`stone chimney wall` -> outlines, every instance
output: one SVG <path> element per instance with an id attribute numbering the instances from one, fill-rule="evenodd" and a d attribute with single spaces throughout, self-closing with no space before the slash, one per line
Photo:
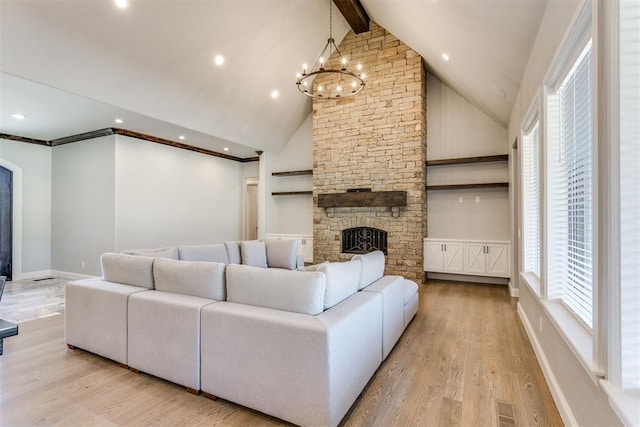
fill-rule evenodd
<path id="1" fill-rule="evenodd" d="M 352 258 L 352 254 L 341 254 L 341 230 L 353 227 L 374 227 L 388 231 L 388 250 L 386 274 L 396 274 L 421 283 L 423 276 L 423 238 L 426 234 L 427 220 L 425 182 L 426 138 L 426 74 L 420 56 L 397 38 L 372 21 L 369 32 L 356 35 L 351 30 L 338 47 L 354 72 L 358 63 L 362 63 L 366 85 L 362 92 L 354 97 L 335 100 L 313 100 L 314 262 L 346 260 Z M 374 191 L 407 191 L 407 206 L 394 218 L 389 208 L 338 208 L 331 218 L 324 208 L 318 208 L 317 194 L 345 192 L 348 188 L 370 188 Z M 336 63 L 333 55 L 328 63 Z"/>

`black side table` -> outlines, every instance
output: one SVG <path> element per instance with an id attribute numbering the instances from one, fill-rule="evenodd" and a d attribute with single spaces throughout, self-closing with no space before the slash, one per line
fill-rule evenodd
<path id="1" fill-rule="evenodd" d="M 18 335 L 18 325 L 4 320 L 0 319 L 0 355 L 4 354 L 3 353 L 3 339 L 7 337 Z"/>

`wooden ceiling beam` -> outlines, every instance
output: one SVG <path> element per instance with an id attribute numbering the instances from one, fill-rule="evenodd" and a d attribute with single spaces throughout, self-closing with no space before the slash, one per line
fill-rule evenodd
<path id="1" fill-rule="evenodd" d="M 332 0 L 353 30 L 355 34 L 358 34 L 369 31 L 369 17 L 359 0 Z"/>

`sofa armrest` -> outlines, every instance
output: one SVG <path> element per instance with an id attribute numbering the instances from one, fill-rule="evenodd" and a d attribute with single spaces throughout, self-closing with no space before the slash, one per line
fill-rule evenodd
<path id="1" fill-rule="evenodd" d="M 358 293 L 320 315 L 314 316 L 240 304 L 222 302 L 203 307 L 201 329 L 201 386 L 203 391 L 291 422 L 300 425 L 337 425 L 356 399 L 381 362 L 382 303 L 380 295 L 375 293 Z"/>

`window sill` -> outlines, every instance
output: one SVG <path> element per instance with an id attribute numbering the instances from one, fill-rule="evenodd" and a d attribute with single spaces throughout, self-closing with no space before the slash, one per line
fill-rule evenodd
<path id="1" fill-rule="evenodd" d="M 617 387 L 609 381 L 604 379 L 600 380 L 600 384 L 607 395 L 611 406 L 615 412 L 625 425 L 637 425 L 640 419 L 640 392 L 624 391 Z"/>
<path id="2" fill-rule="evenodd" d="M 543 309 L 547 317 L 563 340 L 583 367 L 596 386 L 599 386 L 599 382 L 606 374 L 595 365 L 593 354 L 593 336 L 567 309 L 559 300 L 544 300 L 540 298 L 540 289 L 539 281 L 531 274 L 521 274 L 522 282 L 535 294 L 539 297 L 537 300 Z"/>
<path id="3" fill-rule="evenodd" d="M 520 275 L 522 281 L 526 283 L 531 290 L 539 297 L 541 297 L 541 290 L 540 281 L 537 276 L 530 272 L 521 272 Z"/>

